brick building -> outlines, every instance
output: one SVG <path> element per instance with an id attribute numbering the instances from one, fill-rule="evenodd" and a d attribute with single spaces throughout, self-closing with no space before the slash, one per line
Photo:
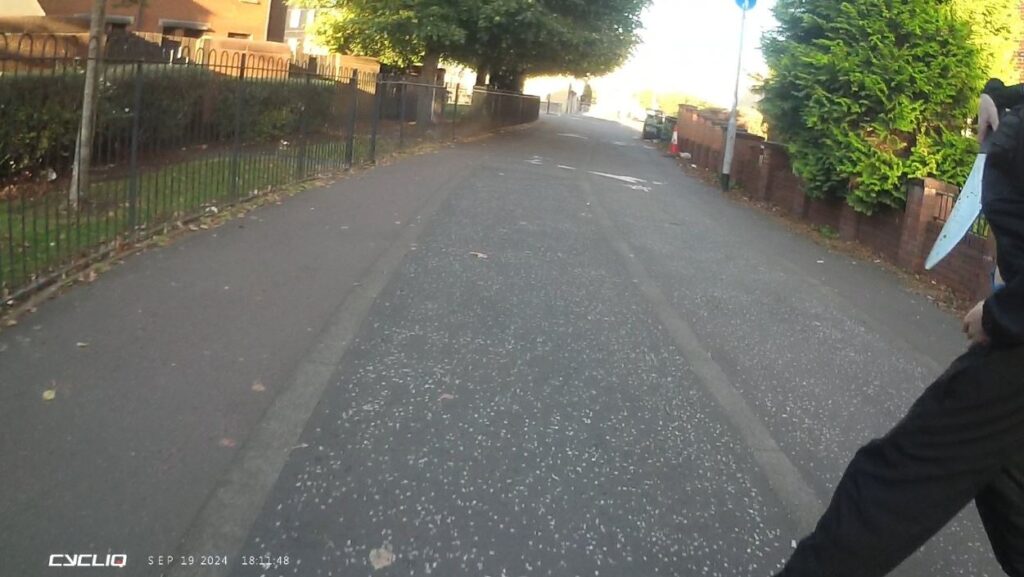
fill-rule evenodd
<path id="1" fill-rule="evenodd" d="M 169 37 L 197 38 L 204 37 L 232 38 L 259 41 L 284 42 L 286 4 L 284 0 L 149 0 L 132 4 L 115 1 L 108 2 L 107 13 L 108 29 L 160 34 Z M 47 17 L 80 19 L 87 22 L 92 2 L 88 0 L 38 0 L 38 4 Z M 14 4 L 23 3 L 27 0 L 18 0 Z M 6 6 L 1 12 L 9 12 Z"/>
<path id="2" fill-rule="evenodd" d="M 1021 75 L 1020 79 L 1024 83 L 1024 38 L 1022 38 L 1021 43 L 1021 49 L 1018 55 L 1018 69 Z M 1024 1 L 1022 1 L 1020 6 L 1021 18 L 1024 19 Z"/>

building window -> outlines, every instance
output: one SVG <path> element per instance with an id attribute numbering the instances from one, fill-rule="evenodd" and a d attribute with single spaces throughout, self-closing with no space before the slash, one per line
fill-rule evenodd
<path id="1" fill-rule="evenodd" d="M 164 27 L 162 34 L 165 36 L 191 38 L 201 38 L 205 34 L 203 30 L 189 28 L 173 27 Z"/>
<path id="2" fill-rule="evenodd" d="M 302 9 L 289 9 L 289 28 L 293 29 L 297 29 L 301 27 L 302 13 Z"/>
<path id="3" fill-rule="evenodd" d="M 228 32 L 228 38 L 239 39 L 244 39 L 246 40 L 251 39 L 251 34 L 244 33 Z"/>

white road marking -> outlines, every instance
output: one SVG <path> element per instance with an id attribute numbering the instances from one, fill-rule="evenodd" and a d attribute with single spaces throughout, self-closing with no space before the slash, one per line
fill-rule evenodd
<path id="1" fill-rule="evenodd" d="M 610 174 L 596 171 L 589 171 L 591 174 L 621 181 L 629 184 L 633 184 L 646 183 L 646 180 L 634 177 Z"/>

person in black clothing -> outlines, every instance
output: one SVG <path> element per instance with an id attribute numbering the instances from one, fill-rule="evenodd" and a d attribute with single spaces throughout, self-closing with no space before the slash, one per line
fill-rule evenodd
<path id="1" fill-rule="evenodd" d="M 964 317 L 964 328 L 971 345 L 914 403 L 904 418 L 884 436 L 859 449 L 845 471 L 826 510 L 812 533 L 801 541 L 778 577 L 879 577 L 891 571 L 941 529 L 973 499 L 999 563 L 1009 576 L 1024 576 L 1024 175 L 1020 163 L 998 163 L 989 155 L 983 181 L 983 211 L 991 225 L 997 244 L 997 262 L 1005 285 Z M 1024 103 L 1024 86 L 1006 87 L 996 80 L 986 85 L 986 95 L 1001 111 Z"/>

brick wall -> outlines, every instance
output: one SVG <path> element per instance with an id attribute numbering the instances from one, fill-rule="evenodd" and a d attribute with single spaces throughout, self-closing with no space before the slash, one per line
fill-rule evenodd
<path id="1" fill-rule="evenodd" d="M 174 22 L 185 22 L 204 27 L 205 34 L 224 38 L 230 34 L 247 35 L 254 41 L 266 41 L 272 12 L 275 8 L 279 11 L 284 4 L 279 0 L 149 0 L 136 5 L 119 2 L 108 2 L 107 15 L 131 19 L 130 30 L 137 32 L 162 33 L 166 25 L 172 27 Z M 90 13 L 92 0 L 40 0 L 40 5 L 48 16 L 60 16 L 83 17 Z M 270 32 L 274 38 L 283 37 L 284 19 L 273 22 L 281 28 Z"/>
<path id="2" fill-rule="evenodd" d="M 957 194 L 956 187 L 931 179 L 908 183 L 905 210 L 885 210 L 870 216 L 857 213 L 841 199 L 812 199 L 806 196 L 802 182 L 794 173 L 784 145 L 741 134 L 737 140 L 732 174 L 746 195 L 779 207 L 796 220 L 837 230 L 842 239 L 860 243 L 881 257 L 911 272 L 926 274 L 932 279 L 949 287 L 965 298 L 983 298 L 989 289 L 988 275 L 992 267 L 992 249 L 987 239 L 969 235 L 935 270 L 926 273 L 923 269 L 925 258 L 943 226 L 938 220 L 942 195 Z M 680 106 L 678 128 L 681 151 L 693 154 L 692 164 L 717 174 L 720 170 L 725 126 L 717 113 L 707 114 L 691 106 Z"/>
<path id="3" fill-rule="evenodd" d="M 867 246 L 873 251 L 891 261 L 896 261 L 899 253 L 899 245 L 903 228 L 903 222 L 904 212 L 890 209 L 867 218 L 859 218 L 858 223 L 858 232 L 856 240 Z"/>
<path id="4" fill-rule="evenodd" d="M 990 266 L 991 254 L 987 240 L 973 235 L 969 235 L 929 274 L 936 280 L 952 288 L 958 293 L 966 295 L 977 295 L 978 291 L 986 291 L 990 282 L 987 272 Z M 941 223 L 933 221 L 928 224 L 925 238 L 927 246 L 931 246 L 938 237 L 942 227 Z M 983 263 L 988 266 L 979 267 L 979 263 Z"/>
<path id="5" fill-rule="evenodd" d="M 840 216 L 844 205 L 843 201 L 832 199 L 823 200 L 819 199 L 810 199 L 808 203 L 807 212 L 807 219 L 813 224 L 820 227 L 826 226 L 838 231 L 840 224 Z"/>
<path id="6" fill-rule="evenodd" d="M 760 179 L 762 150 L 764 139 L 757 136 L 746 134 L 738 134 L 734 154 L 733 168 L 731 174 L 734 182 L 745 191 L 750 191 L 756 188 Z"/>
<path id="7" fill-rule="evenodd" d="M 1024 37 L 1021 40 L 1021 48 L 1018 54 L 1018 69 L 1020 72 L 1020 78 L 1021 82 L 1024 82 Z M 1021 2 L 1020 7 L 1021 14 L 1021 18 L 1024 19 L 1024 2 Z"/>

